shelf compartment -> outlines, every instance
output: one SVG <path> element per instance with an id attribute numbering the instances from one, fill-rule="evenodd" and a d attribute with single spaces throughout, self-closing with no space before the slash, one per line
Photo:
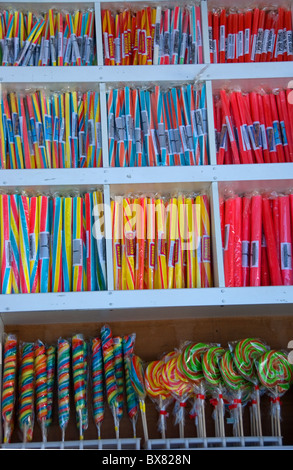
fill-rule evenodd
<path id="1" fill-rule="evenodd" d="M 105 451 L 110 450 L 118 450 L 116 451 L 125 450 L 123 451 L 139 450 L 141 449 L 140 438 L 134 439 L 106 439 L 94 440 L 72 441 L 58 442 L 60 441 L 43 443 L 41 442 L 34 442 L 22 444 L 20 443 L 2 444 L 1 448 L 4 450 L 101 450 Z"/>
<path id="2" fill-rule="evenodd" d="M 253 450 L 258 449 L 269 449 L 282 448 L 282 438 L 267 436 L 261 438 L 257 437 L 246 437 L 242 438 L 233 437 L 219 438 L 206 437 L 206 439 L 202 438 L 170 439 L 157 439 L 159 440 L 152 439 L 145 444 L 145 450 L 178 450 L 215 449 L 223 448 L 233 450 L 238 450 L 246 448 Z"/>

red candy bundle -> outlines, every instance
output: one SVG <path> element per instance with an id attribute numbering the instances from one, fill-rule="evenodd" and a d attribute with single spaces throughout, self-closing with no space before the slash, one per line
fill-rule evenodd
<path id="1" fill-rule="evenodd" d="M 238 88 L 228 91 L 221 89 L 219 93 L 214 96 L 214 117 L 216 133 L 216 143 L 217 161 L 218 165 L 227 164 L 281 163 L 293 162 L 293 106 L 289 101 L 288 96 L 291 90 L 279 89 L 267 91 L 260 89 L 249 92 L 244 92 Z"/>
<path id="2" fill-rule="evenodd" d="M 293 221 L 293 194 L 280 194 L 272 193 L 270 194 L 257 192 L 249 195 L 230 195 L 225 198 L 221 199 L 220 206 L 224 269 L 226 287 L 293 285 L 292 256 Z"/>
<path id="3" fill-rule="evenodd" d="M 278 61 L 293 61 L 292 33 L 292 14 L 290 9 L 281 7 L 277 8 L 272 7 L 256 8 L 258 7 L 239 10 L 222 8 L 209 11 L 209 25 L 210 63 L 217 63 L 269 62 Z"/>

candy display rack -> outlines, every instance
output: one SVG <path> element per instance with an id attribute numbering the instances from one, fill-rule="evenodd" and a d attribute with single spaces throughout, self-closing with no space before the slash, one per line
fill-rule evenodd
<path id="1" fill-rule="evenodd" d="M 44 191 L 69 193 L 75 189 L 82 191 L 98 188 L 104 192 L 107 275 L 107 290 L 98 292 L 78 292 L 35 294 L 0 295 L 1 332 L 14 331 L 24 339 L 40 336 L 54 342 L 60 334 L 69 335 L 77 330 L 84 331 L 90 338 L 103 322 L 111 324 L 117 333 L 120 329 L 126 332 L 137 331 L 137 351 L 145 361 L 154 360 L 168 348 L 178 347 L 178 341 L 205 339 L 224 343 L 229 339 L 254 332 L 281 349 L 286 348 L 292 335 L 293 286 L 226 288 L 225 284 L 220 223 L 219 198 L 227 187 L 243 191 L 268 187 L 282 191 L 293 186 L 293 163 L 253 165 L 217 165 L 215 145 L 213 106 L 213 93 L 226 85 L 235 84 L 251 89 L 257 84 L 268 84 L 274 87 L 287 87 L 293 76 L 293 63 L 231 64 L 210 64 L 208 28 L 208 8 L 230 2 L 201 0 L 203 44 L 203 64 L 191 65 L 135 66 L 104 66 L 103 59 L 101 9 L 108 6 L 123 7 L 124 2 L 68 2 L 64 0 L 53 4 L 61 8 L 94 6 L 97 47 L 97 65 L 86 67 L 0 67 L 0 83 L 3 88 L 20 90 L 40 87 L 46 89 L 93 89 L 100 91 L 101 109 L 103 168 L 24 170 L 0 170 L 0 191 L 22 190 L 32 192 Z M 113 268 L 110 202 L 112 196 L 137 191 L 163 191 L 205 190 L 209 194 L 211 206 L 213 276 L 214 287 L 201 289 L 146 290 L 118 291 L 113 290 Z M 204 82 L 207 90 L 207 117 L 209 141 L 210 165 L 196 167 L 114 168 L 109 167 L 106 93 L 110 86 L 162 84 L 182 84 Z M 256 448 L 293 448 L 292 419 L 293 397 L 291 391 L 285 399 L 284 424 L 284 441 L 266 435 L 261 439 L 245 437 L 245 442 L 228 437 L 223 440 L 211 437 L 203 441 L 195 438 L 194 427 L 185 439 L 177 438 L 177 429 L 170 431 L 172 438 L 164 440 L 153 438 L 157 433 L 157 417 L 154 411 L 150 411 L 150 440 L 146 443 L 141 442 L 142 430 L 137 439 L 130 439 L 126 430 L 120 440 L 112 439 L 113 429 L 108 426 L 103 439 L 98 442 L 92 429 L 81 445 L 76 434 L 73 430 L 65 444 L 65 448 L 138 449 L 189 449 L 216 447 L 243 448 L 252 445 Z M 52 5 L 40 0 L 16 2 L 12 0 L 1 5 L 25 9 L 32 8 L 40 11 Z M 186 5 L 185 1 L 130 1 L 128 5 Z M 54 433 L 46 445 L 50 448 L 60 448 L 63 444 L 58 441 L 60 434 L 56 426 Z M 28 448 L 42 448 L 37 436 L 35 442 L 26 444 Z M 21 449 L 22 443 L 14 442 L 8 447 Z M 146 337 L 153 338 L 151 346 L 146 341 Z M 168 337 L 169 328 L 174 328 Z M 284 4 L 278 0 L 274 4 Z M 168 430 L 173 427 L 170 421 Z"/>

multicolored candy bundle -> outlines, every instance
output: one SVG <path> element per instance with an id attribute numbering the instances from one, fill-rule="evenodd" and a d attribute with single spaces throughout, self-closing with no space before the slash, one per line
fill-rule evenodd
<path id="1" fill-rule="evenodd" d="M 256 191 L 250 194 L 228 194 L 221 199 L 220 206 L 224 267 L 226 287 L 264 286 L 293 285 L 292 256 L 293 218 L 293 196 L 290 192 L 286 193 L 271 193 Z"/>
<path id="2" fill-rule="evenodd" d="M 1 294 L 60 292 L 106 290 L 106 271 L 104 226 L 102 221 L 103 207 L 103 195 L 99 190 L 79 196 L 50 196 L 46 195 L 28 196 L 21 194 L 0 194 L 0 238 Z"/>
<path id="3" fill-rule="evenodd" d="M 102 24 L 104 55 L 104 65 L 155 65 L 178 64 L 203 64 L 203 56 L 201 14 L 200 7 L 195 5 L 183 7 L 177 6 L 171 8 L 159 6 L 155 7 L 148 6 L 142 9 L 131 10 L 126 9 L 114 12 L 108 9 L 102 10 Z"/>
<path id="4" fill-rule="evenodd" d="M 245 7 L 240 10 L 236 7 L 228 9 L 224 8 L 216 8 L 208 12 L 209 30 L 210 58 L 211 63 L 227 63 L 293 61 L 292 22 L 292 14 L 290 9 L 282 6 L 278 7 L 265 6 L 261 7 L 249 8 Z"/>
<path id="5" fill-rule="evenodd" d="M 43 89 L 33 92 L 2 92 L 0 102 L 0 120 L 1 124 L 0 135 L 0 169 L 28 169 L 102 167 L 102 148 L 100 106 L 100 93 L 95 91 L 79 92 L 75 91 L 55 92 L 48 92 Z"/>
<path id="6" fill-rule="evenodd" d="M 217 153 L 217 161 L 218 165 L 227 164 L 281 163 L 293 161 L 293 142 L 292 138 L 293 120 L 293 107 L 289 96 L 290 90 L 281 88 L 272 90 L 258 89 L 249 93 L 237 88 L 228 91 L 224 89 L 214 95 L 214 116 L 216 133 Z"/>
<path id="7" fill-rule="evenodd" d="M 126 87 L 118 89 L 110 89 L 107 95 L 109 162 L 111 167 L 171 166 L 192 165 L 205 165 L 209 162 L 206 102 L 206 88 L 204 84 L 197 86 L 189 85 L 165 90 L 158 86 L 147 89 Z"/>
<path id="8" fill-rule="evenodd" d="M 177 194 L 173 196 L 147 195 L 130 195 L 129 197 L 117 196 L 111 200 L 112 226 L 112 242 L 115 290 L 184 288 L 213 287 L 210 239 L 211 235 L 209 197 L 204 194 Z"/>
<path id="9" fill-rule="evenodd" d="M 82 66 L 93 65 L 96 61 L 95 26 L 95 19 L 94 10 L 90 8 L 82 11 L 77 9 L 72 12 L 50 8 L 47 12 L 38 13 L 31 11 L 24 11 L 13 9 L 0 11 L 0 58 L 2 66 Z"/>

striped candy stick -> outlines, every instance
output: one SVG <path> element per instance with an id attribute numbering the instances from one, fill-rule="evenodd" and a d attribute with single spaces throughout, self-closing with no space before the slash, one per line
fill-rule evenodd
<path id="1" fill-rule="evenodd" d="M 195 232 L 194 205 L 194 201 L 192 197 L 188 196 L 185 200 L 186 220 L 186 249 L 187 263 L 186 270 L 187 268 L 186 283 L 186 288 L 196 288 L 196 279 L 195 264 L 196 258 L 195 254 L 196 246 Z"/>
<path id="2" fill-rule="evenodd" d="M 195 165 L 194 143 L 193 138 L 193 134 L 191 120 L 191 115 L 188 102 L 188 95 L 186 87 L 181 87 L 180 96 L 180 106 L 183 111 L 184 120 L 185 124 L 185 128 L 188 150 L 188 165 Z"/>
<path id="3" fill-rule="evenodd" d="M 54 12 L 52 8 L 50 8 L 48 12 L 49 24 L 49 34 L 50 54 L 50 65 L 52 66 L 56 66 L 57 64 L 57 56 L 55 46 L 55 36 L 56 32 L 55 29 L 55 25 Z"/>
<path id="4" fill-rule="evenodd" d="M 30 255 L 29 230 L 29 219 L 30 215 L 29 210 L 29 198 L 26 196 L 20 196 L 19 199 L 19 264 L 20 290 L 21 293 L 30 293 L 30 261 L 29 263 Z"/>
<path id="5" fill-rule="evenodd" d="M 21 129 L 21 137 L 23 150 L 24 166 L 27 169 L 34 168 L 35 164 L 34 161 L 34 157 L 31 156 L 31 141 L 29 135 L 29 123 L 27 119 L 27 115 L 25 107 L 25 99 L 23 94 L 18 94 L 18 104 L 19 114 L 21 118 L 21 122 L 19 122 Z"/>
<path id="6" fill-rule="evenodd" d="M 121 249 L 121 245 L 122 209 L 122 199 L 117 197 L 111 201 L 112 232 L 112 241 L 113 263 L 114 286 L 114 290 L 122 290 L 122 266 Z"/>
<path id="7" fill-rule="evenodd" d="M 212 287 L 213 283 L 212 277 L 211 256 L 211 247 L 210 242 L 211 238 L 210 219 L 210 208 L 208 196 L 206 194 L 202 194 L 199 201 L 201 208 L 202 234 L 202 241 L 201 246 L 202 252 L 201 256 L 202 264 L 202 287 Z"/>
<path id="8" fill-rule="evenodd" d="M 136 155 L 135 166 L 141 167 L 143 164 L 143 154 L 144 152 L 142 135 L 141 120 L 140 105 L 139 96 L 139 92 L 137 88 L 132 90 L 132 96 L 134 123 L 135 145 L 135 151 Z"/>
<path id="9" fill-rule="evenodd" d="M 188 84 L 186 88 L 188 105 L 190 110 L 192 132 L 194 145 L 194 154 L 195 164 L 198 165 L 200 160 L 200 144 L 198 134 L 197 124 L 196 113 L 196 107 L 194 95 L 194 90 L 192 85 Z"/>
<path id="10" fill-rule="evenodd" d="M 170 166 L 174 166 L 175 162 L 174 157 L 174 151 L 173 144 L 174 140 L 173 135 L 173 130 L 171 129 L 171 125 L 168 106 L 166 93 L 164 93 L 163 96 L 163 112 L 165 127 L 165 131 L 167 150 L 167 165 Z"/>
<path id="11" fill-rule="evenodd" d="M 74 168 L 78 168 L 78 111 L 77 92 L 73 90 L 70 94 L 70 98 L 71 120 L 71 139 L 70 137 L 71 143 L 72 166 Z"/>
<path id="12" fill-rule="evenodd" d="M 6 66 L 10 65 L 10 52 L 12 44 L 13 31 L 14 23 L 14 14 L 11 12 L 7 12 L 8 17 L 7 21 L 6 36 L 4 42 L 4 47 L 2 59 L 2 66 Z"/>
<path id="13" fill-rule="evenodd" d="M 95 134 L 94 111 L 94 96 L 93 92 L 89 92 L 88 95 L 88 114 L 86 138 L 86 147 L 87 163 L 87 167 L 90 168 L 94 167 L 95 145 Z"/>
<path id="14" fill-rule="evenodd" d="M 161 90 L 159 86 L 155 86 L 155 102 L 156 106 L 157 124 L 158 136 L 160 148 L 160 162 L 162 166 L 168 165 L 167 164 L 167 150 L 166 133 L 164 117 L 163 104 L 163 100 Z"/>
<path id="15" fill-rule="evenodd" d="M 177 110 L 176 117 L 177 115 L 177 124 L 179 131 L 181 143 L 182 148 L 183 148 L 185 164 L 187 165 L 191 165 L 193 158 L 193 154 L 192 150 L 189 146 L 189 140 L 188 142 L 187 132 L 184 119 L 184 110 L 182 92 L 183 90 L 173 88 L 172 91 L 173 100 L 176 105 L 175 109 Z M 180 98 L 179 96 L 180 93 Z"/>
<path id="16" fill-rule="evenodd" d="M 6 129 L 8 145 L 10 170 L 11 169 L 16 169 L 17 167 L 16 151 L 15 146 L 13 130 L 13 126 L 10 112 L 10 108 L 8 102 L 8 98 L 7 93 L 3 92 L 3 98 L 4 126 L 6 122 Z"/>
<path id="17" fill-rule="evenodd" d="M 97 286 L 99 290 L 106 290 L 106 261 L 105 240 L 104 217 L 104 208 L 103 195 L 102 191 L 93 191 L 93 225 L 92 229 L 95 242 L 95 248 L 94 252 L 96 261 L 96 266 Z"/>
<path id="18" fill-rule="evenodd" d="M 196 281 L 195 287 L 199 288 L 203 287 L 202 282 L 202 269 L 203 271 L 202 262 L 202 250 L 203 236 L 202 219 L 201 196 L 196 196 L 194 200 L 193 208 L 194 214 L 193 213 L 194 221 L 194 230 L 195 230 L 194 234 L 195 256 L 195 277 Z"/>
<path id="19" fill-rule="evenodd" d="M 0 218 L 1 222 L 0 227 L 0 251 L 1 273 L 1 294 L 11 294 L 12 284 L 11 257 L 10 225 L 11 211 L 10 196 L 6 194 L 0 194 Z"/>
<path id="20" fill-rule="evenodd" d="M 84 287 L 83 282 L 83 197 L 77 196 L 73 198 L 73 217 L 72 240 L 72 291 L 77 292 L 82 291 Z"/>
<path id="21" fill-rule="evenodd" d="M 66 19 L 69 30 L 69 34 L 71 39 L 72 47 L 72 65 L 75 65 L 80 66 L 81 64 L 81 58 L 78 44 L 76 36 L 76 25 L 74 25 L 74 23 L 72 15 L 68 12 L 66 14 Z"/>
<path id="22" fill-rule="evenodd" d="M 35 122 L 36 128 L 36 138 L 38 146 L 40 153 L 40 168 L 48 168 L 48 160 L 47 149 L 45 144 L 44 127 L 44 122 L 42 121 L 42 117 L 41 106 L 39 98 L 39 94 L 36 92 L 31 95 L 32 100 L 32 104 Z"/>
<path id="23" fill-rule="evenodd" d="M 59 168 L 59 133 L 60 129 L 59 108 L 58 95 L 57 93 L 53 93 L 52 98 L 52 168 Z"/>
<path id="24" fill-rule="evenodd" d="M 91 291 L 97 290 L 96 260 L 94 253 L 95 244 L 93 226 L 94 222 L 93 215 L 94 206 L 93 195 L 92 193 L 86 193 L 84 197 L 85 213 L 85 219 L 86 241 L 86 275 L 87 281 L 86 286 L 86 290 Z"/>
<path id="25" fill-rule="evenodd" d="M 24 162 L 22 146 L 21 129 L 21 116 L 18 109 L 17 102 L 16 93 L 10 93 L 9 98 L 11 109 L 12 124 L 14 137 L 15 149 L 16 159 L 17 169 L 24 169 Z"/>
<path id="26" fill-rule="evenodd" d="M 66 168 L 66 142 L 65 125 L 66 127 L 65 120 L 65 95 L 64 93 L 60 93 L 58 97 L 59 115 L 59 132 L 58 143 L 59 163 L 59 167 L 62 168 Z"/>
<path id="27" fill-rule="evenodd" d="M 94 166 L 99 168 L 102 167 L 103 163 L 102 158 L 102 145 L 101 124 L 100 102 L 100 96 L 99 92 L 94 92 L 94 112 L 95 134 L 95 149 Z"/>
<path id="28" fill-rule="evenodd" d="M 19 264 L 19 194 L 10 194 L 10 208 L 11 210 L 10 225 L 11 257 L 11 275 L 12 289 L 12 293 L 20 293 Z"/>
<path id="29" fill-rule="evenodd" d="M 4 106 L 2 96 L 0 99 L 0 151 L 0 169 L 6 169 L 7 164 L 6 159 L 6 128 L 5 121 Z"/>
<path id="30" fill-rule="evenodd" d="M 135 243 L 133 223 L 132 204 L 132 199 L 124 197 L 122 204 L 123 209 L 122 228 L 122 288 L 125 290 L 134 290 L 134 276 L 135 254 Z"/>
<path id="31" fill-rule="evenodd" d="M 135 277 L 135 289 L 144 289 L 144 274 L 145 258 L 146 236 L 146 197 L 141 197 L 137 199 L 136 216 L 136 254 Z"/>
<path id="32" fill-rule="evenodd" d="M 30 205 L 29 207 L 30 215 L 29 237 L 30 257 L 30 293 L 37 293 L 40 291 L 39 268 L 39 262 L 38 264 L 39 256 L 39 200 L 37 196 L 31 196 L 29 201 Z"/>
<path id="33" fill-rule="evenodd" d="M 171 114 L 171 121 L 174 135 L 176 150 L 177 157 L 175 157 L 175 164 L 180 165 L 185 165 L 185 160 L 184 149 L 182 143 L 180 132 L 179 123 L 179 119 L 181 119 L 181 116 L 178 116 L 180 111 L 178 108 L 177 103 L 176 94 L 175 96 L 175 102 L 174 100 L 174 89 L 173 89 L 167 93 Z M 175 92 L 176 93 L 176 88 Z"/>
<path id="34" fill-rule="evenodd" d="M 119 89 L 114 90 L 115 110 L 114 109 L 115 117 L 115 122 L 117 133 L 117 164 L 116 166 L 123 167 L 127 166 L 128 161 L 127 160 L 127 151 L 125 147 L 126 135 L 126 130 L 124 126 L 123 117 L 123 108 L 122 95 Z"/>
<path id="35" fill-rule="evenodd" d="M 176 249 L 178 230 L 178 212 L 177 197 L 172 197 L 167 201 L 167 205 L 166 209 L 168 216 L 169 223 L 168 223 L 167 246 L 167 287 L 170 289 L 174 288 L 175 282 L 175 272 L 176 254 Z"/>
<path id="36" fill-rule="evenodd" d="M 52 230 L 51 234 L 52 240 L 52 278 L 51 282 L 52 288 L 52 292 L 62 292 L 62 255 L 63 257 L 62 249 L 63 212 L 63 198 L 57 196 L 53 198 L 52 225 Z"/>
<path id="37" fill-rule="evenodd" d="M 123 24 L 120 23 L 124 20 L 123 19 L 122 14 L 116 14 L 115 17 L 115 36 L 114 40 L 115 50 L 115 65 L 121 65 L 122 62 L 122 46 L 123 48 L 124 51 L 124 40 L 123 43 L 123 47 L 121 43 L 121 29 L 123 28 Z"/>
<path id="38" fill-rule="evenodd" d="M 155 272 L 155 283 L 154 287 L 158 289 L 163 289 L 167 288 L 167 267 L 166 244 L 166 216 L 165 202 L 160 196 L 155 198 L 155 212 L 156 234 L 156 250 L 155 257 L 156 255 Z"/>
<path id="39" fill-rule="evenodd" d="M 154 166 L 154 156 L 152 142 L 152 138 L 150 128 L 149 116 L 147 107 L 146 98 L 146 91 L 141 89 L 139 91 L 141 111 L 141 117 L 143 136 L 144 140 L 145 150 L 147 161 L 148 166 Z"/>
<path id="40" fill-rule="evenodd" d="M 280 265 L 282 277 L 283 285 L 292 285 L 292 281 L 293 277 L 292 272 L 292 221 L 290 213 L 290 199 L 289 195 L 280 195 L 278 198 L 280 214 L 280 241 L 279 245 L 280 255 Z"/>
<path id="41" fill-rule="evenodd" d="M 72 166 L 72 161 L 71 140 L 71 106 L 70 97 L 71 93 L 69 92 L 65 92 L 64 97 L 64 116 L 65 126 L 64 130 L 65 152 L 65 168 L 71 168 Z"/>
<path id="42" fill-rule="evenodd" d="M 157 139 L 156 130 L 157 129 L 156 122 L 156 114 L 155 103 L 153 99 L 154 105 L 152 102 L 151 96 L 155 97 L 151 92 L 147 90 L 145 94 L 146 107 L 147 111 L 149 124 L 150 128 L 150 147 L 152 156 L 150 157 L 151 166 L 159 166 L 161 161 L 160 156 Z"/>
<path id="43" fill-rule="evenodd" d="M 112 89 L 110 89 L 107 94 L 107 100 L 108 122 L 108 145 L 109 159 L 109 163 L 110 167 L 116 167 L 116 152 L 115 129 L 115 116 L 116 102 L 114 102 L 114 97 L 116 100 L 116 92 Z"/>
<path id="44" fill-rule="evenodd" d="M 26 106 L 29 124 L 31 136 L 32 146 L 31 154 L 33 154 L 34 158 L 34 168 L 41 168 L 41 155 L 40 150 L 38 144 L 36 127 L 36 123 L 34 115 L 32 99 L 31 95 L 26 95 Z"/>
<path id="45" fill-rule="evenodd" d="M 141 23 L 139 39 L 139 65 L 146 65 L 147 61 L 147 33 L 146 29 L 147 25 L 147 14 L 145 9 L 144 8 L 141 12 Z"/>
<path id="46" fill-rule="evenodd" d="M 50 253 L 50 245 L 51 247 L 50 238 L 51 229 L 50 224 L 50 198 L 47 196 L 39 196 L 39 257 L 38 264 L 39 268 L 40 284 L 40 292 L 43 293 L 48 292 L 50 283 L 49 275 Z"/>
<path id="47" fill-rule="evenodd" d="M 73 226 L 73 197 L 63 197 L 63 220 L 62 243 L 62 260 L 63 282 L 63 292 L 72 292 L 72 240 L 73 232 L 72 234 Z"/>
<path id="48" fill-rule="evenodd" d="M 239 154 L 236 142 L 235 135 L 232 124 L 232 119 L 229 107 L 229 100 L 227 94 L 225 90 L 221 90 L 220 93 L 221 101 L 222 103 L 223 115 L 225 119 L 228 131 L 229 138 L 232 150 L 233 158 L 233 163 L 236 164 L 240 164 L 240 161 Z"/>
<path id="49" fill-rule="evenodd" d="M 182 288 L 185 286 L 185 282 L 184 259 L 184 239 L 186 231 L 186 227 L 185 206 L 185 198 L 183 194 L 178 194 L 177 199 L 177 227 L 175 227 L 176 240 L 175 247 L 175 251 L 174 260 L 175 264 L 174 283 L 174 288 Z"/>
<path id="50" fill-rule="evenodd" d="M 82 95 L 80 95 L 78 99 L 78 143 L 79 161 L 78 165 L 81 169 L 82 168 L 86 165 L 86 160 L 85 139 L 85 124 L 84 107 L 84 103 Z"/>
<path id="51" fill-rule="evenodd" d="M 207 132 L 207 118 L 206 97 L 206 86 L 204 83 L 201 87 L 200 94 L 200 100 L 199 104 L 203 123 L 203 134 L 201 138 L 200 136 L 201 157 L 201 161 L 203 165 L 207 165 L 209 160 L 207 137 L 208 139 Z"/>
<path id="52" fill-rule="evenodd" d="M 57 12 L 57 23 L 56 27 L 57 39 L 57 65 L 59 66 L 63 66 L 63 57 L 64 37 L 64 32 L 63 17 L 61 12 Z"/>
<path id="53" fill-rule="evenodd" d="M 151 28 L 152 30 L 151 22 L 152 24 L 151 15 L 151 7 L 147 7 L 146 10 L 146 41 L 147 47 L 146 64 L 148 65 L 152 65 L 152 56 L 153 52 L 152 41 L 152 35 Z"/>
<path id="54" fill-rule="evenodd" d="M 104 9 L 101 10 L 102 26 L 103 43 L 104 61 L 104 65 L 110 65 L 109 47 L 108 38 L 107 16 L 107 11 Z"/>
<path id="55" fill-rule="evenodd" d="M 147 197 L 147 219 L 146 217 L 147 223 L 146 231 L 147 239 L 147 245 L 146 268 L 146 285 L 148 289 L 154 289 L 155 259 L 155 246 L 156 236 L 155 203 L 155 198 L 151 197 Z"/>
<path id="56" fill-rule="evenodd" d="M 134 127 L 133 110 L 132 95 L 131 91 L 129 87 L 124 87 L 125 105 L 125 115 L 126 123 L 127 141 L 129 161 L 129 166 L 134 168 L 136 159 L 135 148 L 135 142 Z"/>

